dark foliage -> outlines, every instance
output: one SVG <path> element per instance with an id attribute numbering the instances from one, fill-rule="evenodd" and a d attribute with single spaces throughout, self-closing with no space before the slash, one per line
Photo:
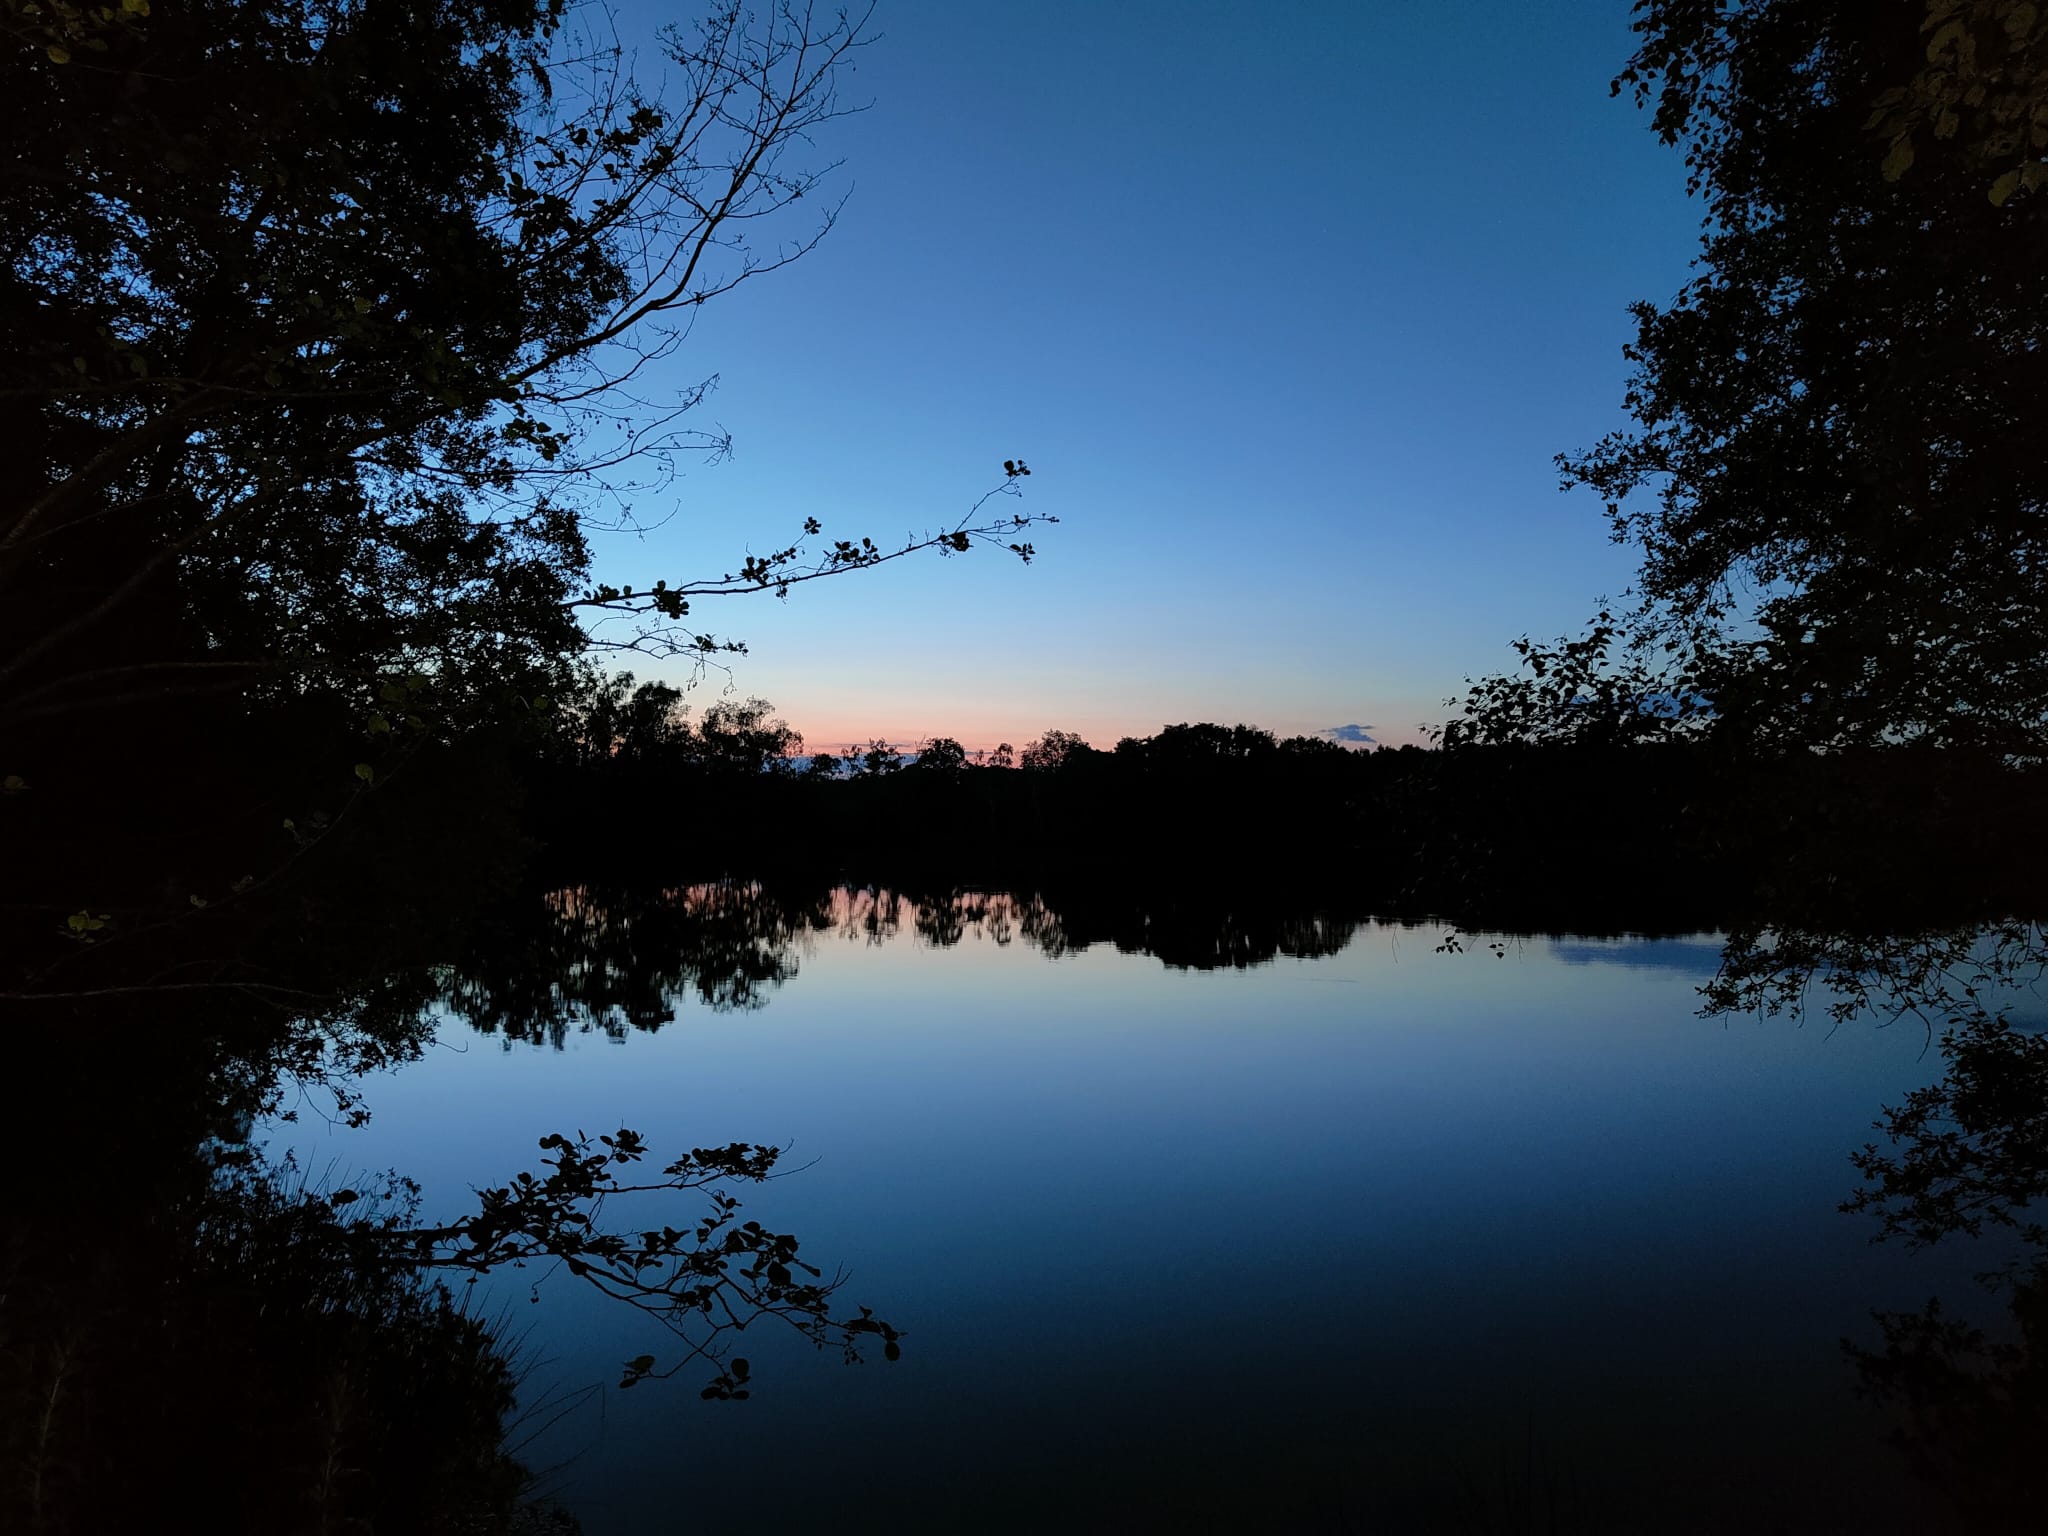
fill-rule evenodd
<path id="1" fill-rule="evenodd" d="M 307 1189 L 290 1170 L 265 1170 L 241 1145 L 251 1119 L 276 1093 L 276 1070 L 246 1049 L 191 1029 L 191 1017 L 166 1008 L 156 1029 L 96 1035 L 88 1025 L 48 1035 L 35 1074 L 14 1074 L 0 1094 L 9 1134 L 54 1155 L 11 1187 L 11 1218 L 0 1240 L 0 1526 L 25 1532 L 92 1533 L 190 1523 L 236 1531 L 364 1528 L 395 1532 L 503 1530 L 527 1478 L 506 1446 L 517 1377 L 501 1337 L 418 1270 L 385 1262 L 381 1244 L 411 1213 L 411 1191 L 398 1180 L 347 1210 Z"/>
<path id="2" fill-rule="evenodd" d="M 850 777 L 814 759 L 802 775 L 788 771 L 798 737 L 777 721 L 737 767 L 672 712 L 653 711 L 639 735 L 605 755 L 571 747 L 534 766 L 532 824 L 551 883 L 685 867 L 697 877 L 787 871 L 1011 885 L 1115 874 L 1119 881 L 1283 875 L 1383 911 L 1537 926 L 1630 927 L 1632 914 L 1663 925 L 1729 923 L 1749 911 L 1850 926 L 1998 916 L 2027 905 L 2044 834 L 2025 810 L 2041 797 L 2041 775 L 1980 754 L 1892 746 L 1823 757 L 1731 755 L 1715 740 L 1588 728 L 1545 737 L 1466 742 L 1455 750 L 1348 751 L 1316 737 L 1281 741 L 1254 727 L 1182 723 L 1102 752 L 1063 732 L 1029 772 L 990 768 L 937 743 L 899 773 L 885 743 Z M 716 798 L 720 815 L 678 822 L 664 809 Z M 749 719 L 769 719 L 769 705 L 748 703 Z"/>
<path id="3" fill-rule="evenodd" d="M 1567 485 L 1588 485 L 1605 500 L 1617 535 L 1644 552 L 1635 633 L 1663 661 L 1666 691 L 1710 698 L 1722 729 L 1754 741 L 1844 745 L 1911 739 L 2039 755 L 2048 725 L 2047 470 L 2032 442 L 2048 396 L 2048 296 L 2038 278 L 2047 235 L 2048 21 L 2035 6 L 1991 0 L 1776 0 L 1734 7 L 1651 0 L 1637 6 L 1640 49 L 1615 84 L 1654 106 L 1656 131 L 1680 147 L 1706 212 L 1699 275 L 1668 305 L 1639 304 L 1627 404 L 1637 426 L 1562 462 Z"/>
<path id="4" fill-rule="evenodd" d="M 598 13 L 551 0 L 474 0 L 450 5 L 203 0 L 179 5 L 0 7 L 0 111 L 12 157 L 0 181 L 0 438 L 22 446 L 0 471 L 0 996 L 49 991 L 128 985 L 173 974 L 106 971 L 69 940 L 177 927 L 180 986 L 229 979 L 249 901 L 422 758 L 508 759 L 543 728 L 587 649 L 627 648 L 704 662 L 739 647 L 695 626 L 692 605 L 706 597 L 788 590 L 925 550 L 954 555 L 986 543 L 1028 560 L 1027 518 L 984 511 L 1031 473 L 1018 459 L 966 514 L 896 545 L 824 538 L 819 518 L 725 573 L 592 585 L 589 538 L 665 488 L 679 454 L 725 446 L 687 423 L 707 384 L 661 401 L 635 378 L 671 353 L 698 307 L 807 253 L 833 222 L 814 136 L 844 111 L 834 82 L 864 38 L 862 18 L 726 8 L 664 36 L 669 88 L 657 96 L 634 84 Z M 749 721 L 726 719 L 730 753 L 754 752 Z"/>

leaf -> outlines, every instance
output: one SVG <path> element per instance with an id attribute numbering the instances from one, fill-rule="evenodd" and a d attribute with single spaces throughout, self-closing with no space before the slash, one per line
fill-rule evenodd
<path id="1" fill-rule="evenodd" d="M 52 62 L 61 65 L 68 63 L 72 57 L 67 49 L 57 44 L 50 44 L 46 49 L 46 53 Z"/>
<path id="2" fill-rule="evenodd" d="M 1994 207 L 2002 207 L 2018 188 L 2022 174 L 2017 167 L 2005 172 L 1992 183 L 1988 194 L 1989 200 Z"/>
<path id="3" fill-rule="evenodd" d="M 1914 163 L 1915 152 L 1910 136 L 1903 136 L 1894 141 L 1882 164 L 1882 172 L 1886 182 L 1897 182 Z"/>
<path id="4" fill-rule="evenodd" d="M 1935 31 L 1927 46 L 1926 55 L 1929 62 L 1938 62 L 1938 56 L 1951 44 L 1960 40 L 1965 30 L 1965 24 L 1959 20 L 1951 20 Z"/>
<path id="5" fill-rule="evenodd" d="M 360 762 L 354 766 L 354 777 L 366 784 L 371 783 L 374 777 L 374 771 L 371 764 Z"/>

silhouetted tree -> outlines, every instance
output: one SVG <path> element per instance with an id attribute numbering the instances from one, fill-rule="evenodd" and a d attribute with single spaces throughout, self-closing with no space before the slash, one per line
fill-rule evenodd
<path id="1" fill-rule="evenodd" d="M 1027 560 L 1026 520 L 989 511 L 1027 472 L 1016 460 L 969 513 L 897 544 L 822 539 L 818 519 L 720 573 L 665 573 L 633 586 L 592 583 L 589 539 L 667 483 L 679 454 L 722 451 L 723 437 L 688 424 L 708 385 L 652 400 L 641 385 L 701 306 L 810 252 L 834 220 L 814 139 L 845 111 L 835 82 L 865 38 L 865 17 L 719 6 L 697 29 L 668 31 L 664 90 L 636 86 L 613 40 L 585 35 L 565 0 L 453 0 L 447 5 L 191 0 L 173 6 L 8 5 L 0 15 L 0 113 L 13 169 L 0 177 L 0 439 L 33 445 L 0 468 L 0 778 L 9 783 L 5 906 L 32 915 L 10 975 L 42 973 L 53 921 L 88 908 L 115 933 L 177 919 L 193 945 L 236 885 L 271 878 L 420 754 L 476 731 L 545 727 L 554 699 L 576 687 L 571 661 L 590 645 L 708 658 L 734 647 L 693 622 L 698 597 L 789 589 L 927 549 L 952 555 L 989 541 Z"/>
<path id="2" fill-rule="evenodd" d="M 421 9 L 336 0 L 315 7 L 204 0 L 160 8 L 14 10 L 5 52 L 7 135 L 22 173 L 0 182 L 0 213 L 15 295 L 6 308 L 9 436 L 47 447 L 16 466 L 0 525 L 0 571 L 11 621 L 0 672 L 14 718 L 133 690 L 151 676 L 80 672 L 109 625 L 132 647 L 135 608 L 196 621 L 185 654 L 154 662 L 195 687 L 232 663 L 239 682 L 282 664 L 296 676 L 564 650 L 579 615 L 630 641 L 703 653 L 718 645 L 679 627 L 695 594 L 787 587 L 899 554 L 860 540 L 808 554 L 801 540 L 711 580 L 584 588 L 585 518 L 615 492 L 666 476 L 677 452 L 724 443 L 679 425 L 702 388 L 649 415 L 619 389 L 679 339 L 662 325 L 810 251 L 833 222 L 832 206 L 767 255 L 752 242 L 782 214 L 818 204 L 824 172 L 790 158 L 842 112 L 837 74 L 864 39 L 860 18 L 816 28 L 802 12 L 718 10 L 695 31 L 665 34 L 675 89 L 644 95 L 603 39 L 566 38 L 564 0 L 476 0 Z M 995 533 L 964 523 L 915 544 L 955 552 Z"/>
<path id="3" fill-rule="evenodd" d="M 893 745 L 884 739 L 877 738 L 870 740 L 866 748 L 855 757 L 856 775 L 868 778 L 878 778 L 898 771 L 903 765 L 902 756 Z"/>
<path id="4" fill-rule="evenodd" d="M 1146 761 L 1159 765 L 1187 767 L 1224 762 L 1249 762 L 1271 757 L 1277 744 L 1271 732 L 1242 724 L 1230 728 L 1204 721 L 1196 724 L 1182 723 L 1165 727 L 1156 735 L 1134 744 L 1132 750 Z"/>
<path id="5" fill-rule="evenodd" d="M 1089 750 L 1088 745 L 1078 734 L 1060 730 L 1049 730 L 1039 739 L 1030 743 L 1024 748 L 1018 761 L 1019 766 L 1028 771 L 1053 771 L 1062 767 L 1075 752 Z"/>
<path id="6" fill-rule="evenodd" d="M 928 773 L 955 775 L 965 770 L 968 760 L 965 748 L 955 739 L 948 737 L 936 737 L 925 742 L 918 750 L 912 765 L 915 769 Z"/>
<path id="7" fill-rule="evenodd" d="M 1668 696 L 1711 699 L 1719 732 L 1829 746 L 1913 738 L 2039 754 L 2048 741 L 2048 465 L 2034 443 L 2048 396 L 2048 293 L 2039 272 L 2048 233 L 2048 11 L 2000 0 L 1772 0 L 1734 7 L 1651 0 L 1637 6 L 1640 47 L 1614 85 L 1654 104 L 1656 132 L 1681 147 L 1706 214 L 1699 273 L 1669 305 L 1638 304 L 1627 405 L 1637 425 L 1561 462 L 1566 482 L 1599 492 L 1618 535 L 1642 548 L 1641 606 L 1631 618 Z"/>
<path id="8" fill-rule="evenodd" d="M 787 773 L 793 771 L 793 758 L 802 751 L 803 737 L 782 719 L 773 715 L 773 705 L 757 697 L 743 701 L 722 700 L 707 709 L 698 727 L 696 746 L 702 761 L 715 769 L 731 773 L 756 775 L 764 772 Z"/>
<path id="9" fill-rule="evenodd" d="M 1668 672 L 1630 643 L 1622 622 L 1603 610 L 1584 634 L 1543 645 L 1524 637 L 1512 644 L 1522 670 L 1470 682 L 1460 717 L 1448 721 L 1437 736 L 1445 747 L 1541 745 L 1601 748 L 1700 737 L 1719 717 L 1698 680 L 1683 677 L 1674 684 Z"/>
<path id="10" fill-rule="evenodd" d="M 583 687 L 565 694 L 559 701 L 559 740 L 573 759 L 592 765 L 619 760 L 638 762 L 675 761 L 692 739 L 679 688 L 655 681 L 636 685 L 631 672 L 605 674 L 591 671 Z"/>

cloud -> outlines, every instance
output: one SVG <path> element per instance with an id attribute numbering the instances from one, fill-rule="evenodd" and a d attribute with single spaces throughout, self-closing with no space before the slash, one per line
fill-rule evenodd
<path id="1" fill-rule="evenodd" d="M 1330 728 L 1320 733 L 1335 742 L 1368 745 L 1377 745 L 1376 740 L 1367 733 L 1375 727 L 1353 723 Z"/>

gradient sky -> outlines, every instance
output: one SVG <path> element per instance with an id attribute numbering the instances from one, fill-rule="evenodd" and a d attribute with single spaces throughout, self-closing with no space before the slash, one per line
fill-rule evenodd
<path id="1" fill-rule="evenodd" d="M 896 540 L 956 517 L 1020 454 L 1033 465 L 1027 506 L 1060 517 L 1029 569 L 992 552 L 915 559 L 792 594 L 699 605 L 702 625 L 749 641 L 731 685 L 770 699 L 816 748 L 950 733 L 974 747 L 1069 728 L 1102 745 L 1179 720 L 1247 721 L 1289 734 L 1365 722 L 1382 741 L 1416 740 L 1468 675 L 1505 666 L 1513 638 L 1573 630 L 1632 574 L 1589 493 L 1559 494 L 1552 457 L 1620 425 L 1628 301 L 1668 298 L 1686 277 L 1699 222 L 1678 159 L 1606 85 L 1630 51 L 1627 0 L 1262 4 L 883 1 L 846 95 L 874 103 L 820 142 L 852 196 L 833 235 L 802 263 L 709 306 L 657 388 L 720 376 L 700 419 L 734 434 L 734 458 L 698 468 L 642 515 L 676 514 L 652 534 L 601 541 L 600 572 L 615 581 L 716 574 L 819 516 L 829 536 Z M 679 11 L 642 2 L 621 19 L 628 40 Z M 700 710 L 726 682 L 715 675 L 693 695 Z"/>

